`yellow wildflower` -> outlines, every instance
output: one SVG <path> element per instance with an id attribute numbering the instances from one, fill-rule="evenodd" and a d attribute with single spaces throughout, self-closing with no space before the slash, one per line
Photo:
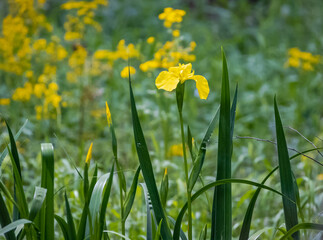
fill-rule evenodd
<path id="1" fill-rule="evenodd" d="M 192 52 L 194 50 L 196 46 L 196 42 L 195 41 L 191 41 L 193 42 L 190 42 L 190 47 Z"/>
<path id="2" fill-rule="evenodd" d="M 33 45 L 33 48 L 38 51 L 43 50 L 46 48 L 46 43 L 47 45 L 46 39 L 39 39 L 35 41 Z"/>
<path id="3" fill-rule="evenodd" d="M 148 44 L 152 44 L 155 40 L 155 38 L 151 36 L 151 37 L 148 38 L 147 41 Z"/>
<path id="4" fill-rule="evenodd" d="M 203 76 L 199 75 L 194 75 L 194 70 L 192 73 L 192 67 L 191 63 L 187 64 L 181 64 L 180 63 L 178 67 L 170 67 L 168 71 L 162 71 L 158 76 L 155 83 L 157 88 L 159 89 L 163 89 L 167 91 L 171 91 L 175 89 L 180 82 L 182 85 L 185 81 L 190 79 L 196 81 L 196 87 L 198 91 L 199 95 L 201 99 L 206 99 L 209 93 L 209 88 L 207 80 Z"/>
<path id="5" fill-rule="evenodd" d="M 10 103 L 10 99 L 8 98 L 0 98 L 0 105 L 9 105 Z"/>
<path id="6" fill-rule="evenodd" d="M 181 156 L 179 157 L 183 156 L 183 145 L 181 144 L 174 144 L 176 145 L 172 145 L 169 152 L 170 154 L 170 156 Z"/>
<path id="7" fill-rule="evenodd" d="M 312 65 L 310 65 L 312 64 L 308 62 L 304 62 L 302 65 L 302 69 L 306 71 L 313 71 L 314 69 Z"/>
<path id="8" fill-rule="evenodd" d="M 92 150 L 93 142 L 91 142 L 91 144 L 88 150 L 88 151 L 87 155 L 86 160 L 87 165 L 90 161 L 92 157 Z"/>
<path id="9" fill-rule="evenodd" d="M 134 75 L 136 72 L 135 68 L 131 66 L 130 67 L 126 66 L 128 67 L 124 67 L 120 74 L 122 78 L 127 78 L 129 77 L 129 73 L 130 71 L 130 75 Z"/>
<path id="10" fill-rule="evenodd" d="M 299 59 L 294 57 L 290 57 L 288 60 L 287 65 L 288 67 L 292 67 L 296 68 L 300 66 L 300 61 Z"/>
<path id="11" fill-rule="evenodd" d="M 26 72 L 26 77 L 28 78 L 32 78 L 33 76 L 33 71 L 30 70 Z"/>
<path id="12" fill-rule="evenodd" d="M 164 26 L 167 28 L 171 28 L 173 23 L 177 22 L 178 23 L 182 22 L 182 17 L 187 13 L 183 10 L 177 9 L 175 9 L 168 7 L 169 8 L 165 8 L 163 13 L 159 14 L 159 16 L 158 16 L 160 20 L 164 20 Z"/>
<path id="13" fill-rule="evenodd" d="M 34 85 L 34 94 L 37 98 L 41 98 L 46 89 L 46 88 L 45 84 L 41 83 L 38 83 Z"/>
<path id="14" fill-rule="evenodd" d="M 323 174 L 320 174 L 317 176 L 317 180 L 323 180 Z"/>
<path id="15" fill-rule="evenodd" d="M 176 30 L 172 31 L 173 38 L 174 37 L 179 37 L 180 35 L 180 31 L 179 30 Z"/>
<path id="16" fill-rule="evenodd" d="M 36 114 L 36 118 L 37 120 L 41 120 L 42 118 L 43 107 L 41 106 L 35 106 Z"/>
<path id="17" fill-rule="evenodd" d="M 112 123 L 111 113 L 107 102 L 106 103 L 106 113 L 108 125 L 110 127 Z"/>

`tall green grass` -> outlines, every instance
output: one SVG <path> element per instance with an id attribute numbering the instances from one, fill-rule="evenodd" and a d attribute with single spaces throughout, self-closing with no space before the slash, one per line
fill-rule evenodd
<path id="1" fill-rule="evenodd" d="M 95 240 L 108 239 L 129 239 L 129 231 L 126 222 L 132 211 L 141 211 L 137 207 L 136 197 L 137 187 L 142 186 L 146 207 L 144 215 L 146 216 L 146 239 L 182 240 L 191 239 L 218 239 L 231 240 L 233 232 L 232 193 L 231 185 L 257 187 L 241 220 L 239 240 L 258 239 L 267 231 L 281 232 L 277 236 L 281 239 L 300 239 L 304 235 L 302 230 L 323 230 L 323 225 L 316 222 L 305 222 L 302 213 L 304 206 L 300 204 L 302 196 L 299 192 L 297 182 L 293 173 L 291 160 L 307 152 L 317 150 L 317 148 L 307 150 L 290 157 L 288 151 L 284 130 L 277 103 L 274 98 L 274 110 L 278 165 L 269 172 L 260 183 L 246 179 L 232 178 L 233 142 L 236 109 L 238 101 L 238 88 L 236 87 L 231 103 L 228 65 L 223 51 L 222 55 L 223 64 L 221 98 L 220 104 L 209 124 L 206 128 L 204 136 L 199 146 L 194 140 L 189 126 L 185 126 L 185 120 L 181 114 L 185 109 L 183 103 L 185 90 L 184 86 L 178 86 L 176 97 L 180 116 L 182 139 L 184 153 L 187 149 L 192 159 L 192 164 L 185 163 L 184 170 L 187 195 L 183 196 L 185 200 L 183 205 L 179 206 L 176 214 L 170 215 L 169 207 L 167 203 L 169 199 L 169 176 L 166 170 L 159 183 L 155 172 L 137 110 L 134 92 L 129 77 L 130 104 L 135 146 L 139 164 L 132 178 L 131 184 L 128 189 L 123 165 L 119 162 L 117 139 L 114 124 L 110 125 L 113 161 L 105 164 L 111 168 L 102 173 L 96 165 L 91 175 L 89 159 L 85 162 L 83 174 L 78 173 L 82 186 L 83 201 L 79 207 L 80 211 L 79 218 L 75 217 L 74 208 L 71 204 L 71 196 L 67 190 L 64 194 L 64 215 L 54 207 L 57 197 L 54 183 L 55 163 L 53 144 L 45 143 L 41 145 L 42 166 L 41 179 L 40 185 L 35 187 L 34 197 L 30 198 L 30 193 L 24 191 L 24 173 L 28 169 L 22 169 L 16 141 L 20 134 L 21 128 L 15 136 L 7 123 L 9 142 L 1 154 L 0 163 L 7 157 L 10 161 L 13 188 L 9 189 L 5 183 L 0 178 L 0 235 L 9 240 L 20 239 L 55 239 L 58 235 L 67 240 L 76 240 L 91 239 Z M 277 199 L 281 199 L 283 212 L 285 219 L 284 224 L 278 228 L 271 226 L 261 229 L 257 229 L 252 220 L 254 213 L 257 209 L 257 200 L 262 197 L 263 190 L 271 192 Z M 197 229 L 191 214 L 194 204 L 213 189 L 213 198 L 208 207 L 212 209 L 212 213 L 208 222 L 203 222 L 203 229 Z M 120 213 L 119 232 L 110 229 L 111 210 L 108 206 L 111 199 L 114 195 L 118 195 Z M 218 138 L 217 159 L 208 159 L 206 154 L 211 136 L 218 125 Z M 205 183 L 205 179 L 202 173 L 205 161 L 217 166 L 215 174 L 216 181 Z M 275 186 L 265 185 L 279 171 L 279 183 L 281 192 L 277 190 Z M 114 176 L 115 174 L 119 185 L 118 193 L 114 192 Z M 189 228 L 186 234 L 183 230 L 183 222 L 186 216 Z M 256 230 L 253 236 L 249 236 L 253 226 Z"/>

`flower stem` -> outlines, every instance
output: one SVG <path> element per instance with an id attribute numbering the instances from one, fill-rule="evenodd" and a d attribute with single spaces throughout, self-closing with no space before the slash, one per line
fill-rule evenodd
<path id="1" fill-rule="evenodd" d="M 188 167 L 187 160 L 185 143 L 185 139 L 183 123 L 182 113 L 180 110 L 179 114 L 181 129 L 182 144 L 183 150 L 184 163 L 185 171 L 185 177 L 187 189 L 188 210 L 188 239 L 191 240 L 192 240 L 192 219 L 191 200 L 191 192 L 188 187 Z"/>
<path id="2" fill-rule="evenodd" d="M 186 185 L 187 191 L 188 211 L 188 240 L 192 240 L 192 219 L 191 200 L 191 191 L 188 186 L 189 184 L 188 168 L 186 152 L 185 141 L 185 137 L 183 123 L 182 109 L 183 105 L 184 96 L 185 88 L 185 84 L 178 84 L 177 88 L 176 89 L 176 96 L 180 122 L 181 128 L 182 145 L 183 151 L 184 162 L 185 174 Z"/>

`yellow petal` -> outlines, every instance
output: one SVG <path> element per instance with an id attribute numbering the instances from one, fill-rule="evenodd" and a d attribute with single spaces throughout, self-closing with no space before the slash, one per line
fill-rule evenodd
<path id="1" fill-rule="evenodd" d="M 89 148 L 86 159 L 86 163 L 89 163 L 92 157 L 92 150 L 93 142 L 92 142 Z"/>
<path id="2" fill-rule="evenodd" d="M 199 95 L 201 99 L 206 99 L 208 97 L 209 91 L 209 86 L 207 81 L 206 78 L 200 75 L 196 75 L 190 78 L 196 81 L 196 87 L 198 91 Z"/>
<path id="3" fill-rule="evenodd" d="M 109 107 L 106 101 L 106 113 L 108 125 L 110 128 L 110 126 L 112 123 L 111 115 Z"/>
<path id="4" fill-rule="evenodd" d="M 171 91 L 175 89 L 176 88 L 178 83 L 179 83 L 179 78 L 173 73 L 165 71 L 162 71 L 158 76 L 156 79 L 155 83 L 157 88 L 159 89 L 163 89 L 167 91 Z"/>
<path id="5" fill-rule="evenodd" d="M 177 75 L 184 81 L 190 78 L 191 70 L 192 72 L 192 67 L 191 63 L 187 64 L 181 64 L 177 67 L 171 67 L 169 68 L 169 72 L 173 73 Z"/>

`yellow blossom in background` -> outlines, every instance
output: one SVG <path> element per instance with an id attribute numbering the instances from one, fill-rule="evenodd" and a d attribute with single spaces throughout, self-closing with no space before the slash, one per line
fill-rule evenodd
<path id="1" fill-rule="evenodd" d="M 302 65 L 302 69 L 306 71 L 314 71 L 314 69 L 311 63 L 307 62 L 304 62 Z"/>
<path id="2" fill-rule="evenodd" d="M 183 148 L 182 144 L 174 144 L 176 145 L 172 145 L 170 148 L 169 152 L 170 156 L 177 156 L 182 157 L 183 155 Z M 164 171 L 167 173 L 167 170 Z"/>
<path id="3" fill-rule="evenodd" d="M 129 73 L 130 71 L 130 75 L 134 75 L 136 73 L 136 69 L 135 68 L 131 66 L 130 67 L 126 66 L 128 67 L 124 67 L 120 74 L 122 78 L 127 78 L 129 77 Z"/>
<path id="4" fill-rule="evenodd" d="M 8 98 L 0 98 L 0 105 L 9 105 L 10 103 L 10 99 Z"/>
<path id="5" fill-rule="evenodd" d="M 42 118 L 43 107 L 41 106 L 35 106 L 36 115 L 36 119 L 39 120 L 43 119 Z"/>
<path id="6" fill-rule="evenodd" d="M 151 36 L 151 38 L 150 36 L 147 40 L 147 43 L 150 44 L 154 43 L 155 39 L 155 38 Z"/>
<path id="7" fill-rule="evenodd" d="M 34 94 L 37 98 L 41 98 L 45 92 L 46 88 L 46 85 L 42 83 L 37 83 L 36 85 L 35 83 L 34 90 Z"/>
<path id="8" fill-rule="evenodd" d="M 288 51 L 289 58 L 288 59 L 284 66 L 285 67 L 301 68 L 302 69 L 305 71 L 314 71 L 314 66 L 320 63 L 321 57 L 320 55 L 312 55 L 311 53 L 302 51 L 297 48 L 290 48 Z"/>
<path id="9" fill-rule="evenodd" d="M 198 91 L 199 95 L 201 99 L 206 99 L 209 93 L 209 88 L 207 80 L 203 76 L 199 75 L 194 75 L 194 70 L 192 73 L 192 67 L 191 63 L 188 64 L 181 64 L 180 63 L 178 67 L 170 67 L 168 71 L 162 71 L 158 76 L 156 79 L 155 83 L 157 88 L 159 89 L 163 89 L 167 91 L 171 91 L 175 89 L 179 83 L 183 84 L 186 80 L 194 80 L 196 83 L 196 87 Z"/>
<path id="10" fill-rule="evenodd" d="M 86 161 L 87 165 L 90 161 L 92 157 L 92 152 L 93 142 L 91 142 L 91 144 L 89 148 L 87 154 L 85 163 Z"/>
<path id="11" fill-rule="evenodd" d="M 105 102 L 106 104 L 106 115 L 109 128 L 110 127 L 112 123 L 111 113 L 107 102 Z"/>
<path id="12" fill-rule="evenodd" d="M 178 30 L 173 30 L 172 33 L 173 37 L 179 37 L 180 35 L 180 31 Z"/>
<path id="13" fill-rule="evenodd" d="M 171 28 L 173 23 L 178 23 L 182 22 L 182 17 L 187 13 L 183 10 L 177 9 L 175 9 L 168 7 L 169 8 L 165 8 L 163 13 L 159 14 L 159 16 L 158 16 L 160 20 L 164 20 L 164 26 L 167 28 Z"/>
<path id="14" fill-rule="evenodd" d="M 323 174 L 320 174 L 317 176 L 317 180 L 323 180 Z"/>
<path id="15" fill-rule="evenodd" d="M 47 42 L 46 39 L 40 39 L 36 40 L 33 44 L 33 48 L 36 50 L 41 51 L 39 50 L 44 50 L 46 47 Z"/>

